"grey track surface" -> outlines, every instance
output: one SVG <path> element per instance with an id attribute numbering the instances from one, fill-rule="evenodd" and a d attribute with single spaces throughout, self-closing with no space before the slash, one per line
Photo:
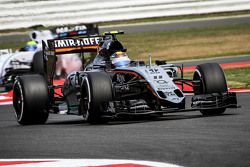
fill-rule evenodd
<path id="1" fill-rule="evenodd" d="M 204 117 L 198 112 L 182 113 L 169 114 L 162 118 L 151 118 L 115 121 L 105 125 L 90 125 L 82 121 L 81 117 L 74 116 L 50 115 L 49 121 L 46 125 L 28 126 L 19 126 L 15 120 L 12 106 L 0 106 L 0 158 L 100 158 L 123 159 L 149 160 L 174 163 L 179 165 L 197 167 L 209 167 L 213 166 L 217 167 L 230 166 L 250 166 L 250 120 L 249 103 L 250 93 L 239 93 L 238 98 L 239 103 L 243 107 L 238 109 L 229 109 L 222 116 Z"/>
<path id="2" fill-rule="evenodd" d="M 146 32 L 163 31 L 190 28 L 210 27 L 240 24 L 250 23 L 250 15 L 243 15 L 241 16 L 221 17 L 214 18 L 198 19 L 186 20 L 170 21 L 156 22 L 148 23 L 132 24 L 126 25 L 106 26 L 101 26 L 100 28 L 100 32 L 108 31 L 113 30 L 123 30 L 127 33 L 140 32 Z M 29 40 L 27 33 L 22 34 L 0 35 L 0 41 L 16 41 L 17 39 L 21 41 L 25 41 Z"/>

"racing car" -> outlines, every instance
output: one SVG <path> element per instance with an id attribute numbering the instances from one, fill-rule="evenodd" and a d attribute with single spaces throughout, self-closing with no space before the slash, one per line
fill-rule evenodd
<path id="1" fill-rule="evenodd" d="M 83 36 L 91 34 L 99 34 L 98 26 L 94 24 L 87 24 L 83 25 L 67 26 L 53 28 L 49 30 L 34 30 L 29 33 L 29 37 L 31 41 L 28 41 L 25 46 L 19 49 L 15 53 L 7 49 L 0 50 L 0 87 L 2 92 L 6 92 L 12 89 L 15 77 L 18 75 L 20 75 L 33 72 L 33 68 L 36 68 L 37 64 L 35 59 L 40 60 L 39 56 L 42 56 L 42 41 L 46 41 L 49 39 L 60 39 L 64 38 L 69 37 Z M 57 72 L 59 76 L 62 70 L 62 66 L 58 65 L 58 69 Z M 66 58 L 61 58 L 63 62 Z"/>
<path id="2" fill-rule="evenodd" d="M 31 124 L 45 124 L 50 113 L 61 114 L 60 105 L 66 104 L 67 110 L 62 114 L 72 114 L 82 116 L 84 120 L 92 124 L 107 122 L 118 117 L 126 115 L 156 115 L 161 116 L 167 113 L 199 110 L 204 115 L 215 115 L 222 114 L 228 108 L 237 108 L 237 102 L 236 93 L 228 92 L 226 79 L 223 71 L 217 63 L 207 63 L 198 65 L 193 75 L 193 79 L 184 79 L 183 74 L 183 66 L 178 66 L 173 64 L 169 64 L 161 60 L 152 63 L 152 56 L 149 54 L 149 61 L 147 64 L 143 61 L 137 60 L 130 60 L 127 54 L 127 50 L 117 38 L 117 35 L 124 33 L 120 31 L 105 32 L 103 36 L 92 36 L 81 38 L 72 38 L 52 40 L 48 40 L 48 45 L 43 41 L 43 59 L 40 63 L 41 69 L 33 74 L 25 75 L 16 78 L 13 88 L 13 104 L 15 111 L 17 122 L 22 125 Z M 54 77 L 57 54 L 65 54 L 78 53 L 80 57 L 84 60 L 84 54 L 88 52 L 96 52 L 97 49 L 97 54 L 95 59 L 81 70 L 70 73 L 62 84 L 55 83 Z M 186 97 L 185 93 L 193 93 L 191 100 L 191 106 L 186 107 Z M 193 91 L 184 90 L 184 85 L 188 85 L 192 87 Z"/>

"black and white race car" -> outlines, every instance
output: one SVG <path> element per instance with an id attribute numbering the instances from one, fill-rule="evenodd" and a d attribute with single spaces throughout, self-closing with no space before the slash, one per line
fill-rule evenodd
<path id="1" fill-rule="evenodd" d="M 155 64 L 151 63 L 151 56 L 149 56 L 149 63 L 147 64 L 143 61 L 131 61 L 127 55 L 126 50 L 116 36 L 123 32 L 116 31 L 104 33 L 104 36 L 91 36 L 83 38 L 73 38 L 54 40 L 49 40 L 47 45 L 43 42 L 43 58 L 42 63 L 36 74 L 24 75 L 16 78 L 13 89 L 13 103 L 18 123 L 22 124 L 41 124 L 46 123 L 49 113 L 61 113 L 60 109 L 60 105 L 66 104 L 67 108 L 65 114 L 73 114 L 81 116 L 90 123 L 98 123 L 112 119 L 124 115 L 139 115 L 152 114 L 161 116 L 167 113 L 199 110 L 204 115 L 215 115 L 222 114 L 228 108 L 237 108 L 237 103 L 236 94 L 228 92 L 226 79 L 223 71 L 217 63 L 207 63 L 198 65 L 191 80 L 183 78 L 183 68 L 172 64 L 168 64 L 164 61 L 156 61 Z M 80 57 L 84 60 L 84 53 L 89 52 L 96 51 L 97 48 L 97 55 L 95 59 L 82 70 L 73 72 L 67 76 L 63 84 L 54 84 L 54 78 L 56 59 L 56 54 L 78 53 Z M 186 107 L 186 92 L 194 94 L 191 100 L 191 106 Z M 188 85 L 192 87 L 193 91 L 185 91 L 182 85 Z M 57 92 L 59 88 L 62 92 Z"/>

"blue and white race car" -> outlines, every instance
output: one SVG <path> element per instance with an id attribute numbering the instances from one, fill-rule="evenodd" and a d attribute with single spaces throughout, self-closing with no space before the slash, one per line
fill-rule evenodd
<path id="1" fill-rule="evenodd" d="M 98 27 L 93 24 L 88 24 L 84 25 L 68 26 L 61 27 L 57 27 L 50 30 L 35 30 L 29 33 L 30 41 L 27 42 L 25 46 L 21 48 L 14 52 L 10 49 L 6 49 L 0 50 L 0 88 L 1 88 L 0 92 L 8 91 L 12 89 L 13 83 L 16 76 L 33 72 L 33 66 L 37 66 L 33 64 L 34 56 L 42 56 L 42 41 L 46 41 L 50 39 L 60 39 L 70 37 L 84 36 L 92 34 L 98 34 Z M 71 61 L 72 57 L 76 56 L 72 54 L 70 57 L 71 59 L 67 58 L 70 56 L 59 56 L 60 61 L 57 66 L 57 74 L 60 76 L 63 70 L 68 71 L 67 68 L 68 61 Z"/>

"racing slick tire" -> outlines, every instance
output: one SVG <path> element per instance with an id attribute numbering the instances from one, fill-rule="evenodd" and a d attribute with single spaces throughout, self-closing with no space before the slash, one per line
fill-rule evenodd
<path id="1" fill-rule="evenodd" d="M 195 81 L 199 80 L 200 82 L 199 86 L 195 86 L 193 87 L 195 96 L 196 95 L 205 94 L 219 93 L 228 92 L 226 79 L 224 73 L 222 69 L 219 65 L 218 63 L 204 63 L 206 64 L 201 64 L 197 66 L 193 76 L 193 81 Z M 226 108 L 218 108 L 220 109 L 215 109 L 203 110 L 199 111 L 204 115 L 217 115 L 221 114 L 225 112 Z"/>
<path id="2" fill-rule="evenodd" d="M 37 74 L 32 74 L 28 75 L 24 75 L 16 78 L 16 81 L 14 82 L 13 91 L 13 105 L 15 110 L 15 114 L 17 119 L 17 122 L 22 125 L 26 125 L 43 124 L 47 121 L 49 113 L 48 112 L 47 108 L 49 101 L 49 95 L 46 81 L 45 80 L 41 75 Z"/>
<path id="3" fill-rule="evenodd" d="M 43 52 L 41 51 L 39 51 L 35 53 L 33 57 L 32 63 L 31 70 L 33 73 L 39 74 L 43 76 L 45 76 L 45 70 L 44 63 Z"/>
<path id="4" fill-rule="evenodd" d="M 86 77 L 84 77 L 81 88 L 81 93 L 80 108 L 81 112 L 83 115 L 84 120 L 92 124 L 96 124 L 103 123 L 107 121 L 103 118 L 102 117 L 103 113 L 107 110 L 108 106 L 108 102 L 112 100 L 112 85 L 110 77 L 105 73 L 99 72 L 89 72 Z"/>

